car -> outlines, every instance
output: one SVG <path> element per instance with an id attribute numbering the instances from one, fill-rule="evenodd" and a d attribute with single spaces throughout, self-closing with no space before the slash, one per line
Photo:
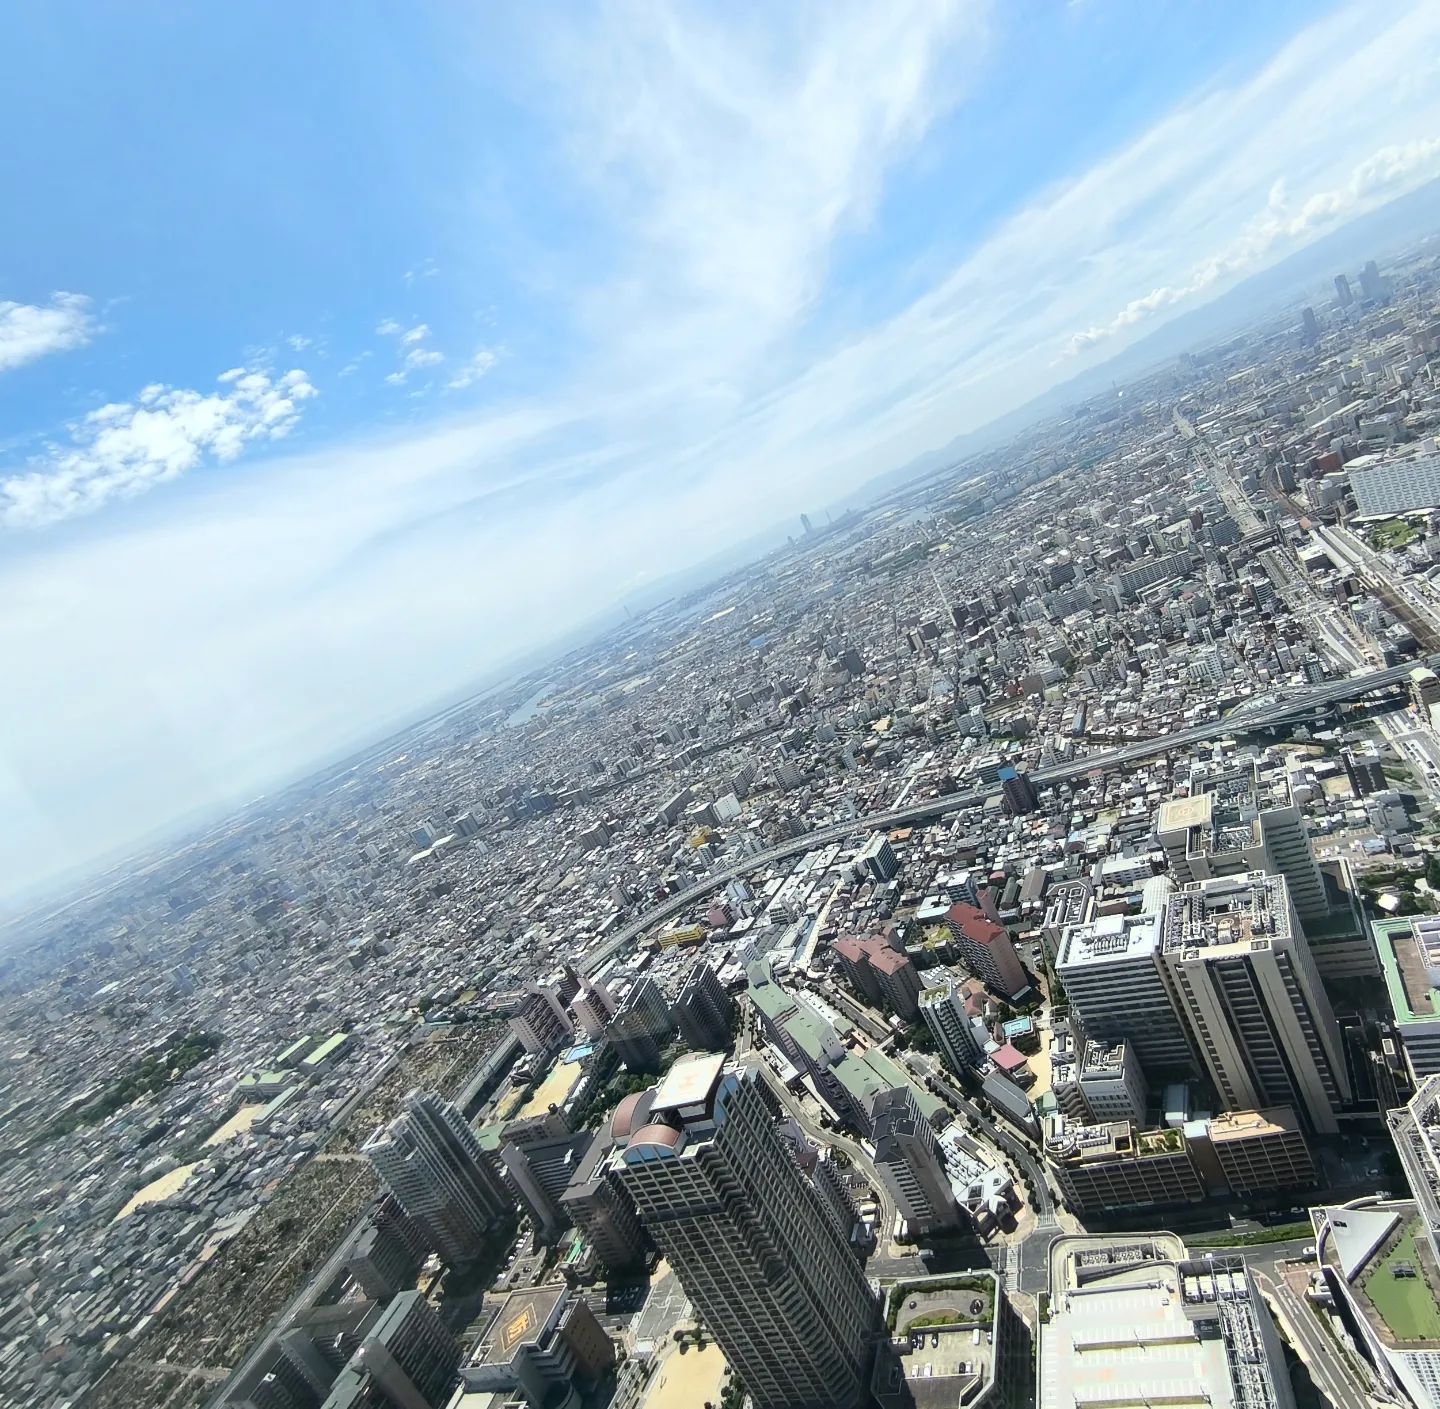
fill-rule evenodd
<path id="1" fill-rule="evenodd" d="M 1301 1250 L 1301 1258 L 1313 1258 L 1316 1253 L 1316 1249 L 1315 1245 L 1309 1245 Z"/>

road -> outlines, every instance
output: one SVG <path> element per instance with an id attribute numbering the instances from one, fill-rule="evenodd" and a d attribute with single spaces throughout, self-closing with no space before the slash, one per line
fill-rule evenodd
<path id="1" fill-rule="evenodd" d="M 1129 766 L 1234 732 L 1238 728 L 1260 728 L 1304 716 L 1319 708 L 1355 699 L 1406 680 L 1417 663 L 1440 668 L 1440 653 L 1426 659 L 1319 685 L 1278 691 L 1264 701 L 1244 704 L 1220 719 L 1106 751 L 1089 754 L 1029 775 L 1036 787 L 1065 783 L 1089 774 Z M 742 857 L 714 871 L 642 914 L 578 960 L 580 971 L 591 974 L 650 929 L 709 896 L 728 881 L 766 869 L 783 860 L 827 844 L 870 832 L 918 824 L 981 805 L 995 790 L 991 787 L 943 795 L 897 809 L 823 825 L 801 836 Z"/>
<path id="2" fill-rule="evenodd" d="M 1256 1268 L 1256 1280 L 1271 1297 L 1272 1303 L 1290 1335 L 1291 1343 L 1306 1364 L 1315 1387 L 1337 1409 L 1373 1409 L 1369 1396 L 1354 1382 L 1341 1350 L 1312 1309 L 1294 1293 L 1279 1275 L 1268 1275 Z"/>

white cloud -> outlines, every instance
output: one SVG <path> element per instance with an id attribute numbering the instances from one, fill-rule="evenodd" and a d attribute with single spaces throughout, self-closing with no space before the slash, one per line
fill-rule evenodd
<path id="1" fill-rule="evenodd" d="M 499 353 L 493 349 L 482 347 L 464 364 L 458 369 L 455 375 L 447 384 L 448 388 L 454 390 L 467 388 L 487 375 L 499 362 Z"/>
<path id="2" fill-rule="evenodd" d="M 402 332 L 402 325 L 394 319 L 387 318 L 381 321 L 376 327 L 375 331 L 378 336 L 393 336 Z"/>
<path id="3" fill-rule="evenodd" d="M 1355 166 L 1343 186 L 1315 192 L 1296 209 L 1287 199 L 1284 179 L 1276 180 L 1264 211 L 1247 224 L 1240 234 L 1223 249 L 1194 266 L 1182 284 L 1162 286 L 1132 300 L 1109 320 L 1073 334 L 1066 345 L 1066 355 L 1075 356 L 1122 333 L 1162 311 L 1208 291 L 1213 287 L 1246 275 L 1336 226 L 1440 175 L 1440 136 L 1381 147 Z"/>
<path id="4" fill-rule="evenodd" d="M 223 463 L 236 459 L 249 442 L 282 440 L 299 421 L 301 404 L 317 393 L 303 371 L 293 370 L 277 378 L 258 370 L 235 368 L 217 378 L 223 390 L 207 394 L 155 384 L 145 387 L 133 402 L 104 405 L 70 427 L 71 445 L 55 448 L 22 471 L 0 477 L 0 527 L 35 528 L 97 509 L 112 499 L 132 497 L 191 471 L 208 459 Z"/>
<path id="5" fill-rule="evenodd" d="M 293 351 L 300 352 L 311 346 L 313 340 L 305 335 L 294 334 L 287 337 L 285 340 L 287 344 Z"/>
<path id="6" fill-rule="evenodd" d="M 400 337 L 401 346 L 409 346 L 420 342 L 430 336 L 430 330 L 427 324 L 421 323 L 403 332 Z"/>
<path id="7" fill-rule="evenodd" d="M 405 367 L 412 370 L 441 364 L 445 359 L 443 354 L 436 350 L 418 347 L 414 347 L 405 354 Z"/>
<path id="8" fill-rule="evenodd" d="M 389 373 L 385 378 L 385 382 L 389 385 L 396 386 L 404 385 L 408 377 L 404 371 L 397 371 Z"/>
<path id="9" fill-rule="evenodd" d="M 56 292 L 47 305 L 33 305 L 0 300 L 0 372 L 14 370 L 46 356 L 83 347 L 90 341 L 96 330 L 90 299 L 80 293 Z"/>

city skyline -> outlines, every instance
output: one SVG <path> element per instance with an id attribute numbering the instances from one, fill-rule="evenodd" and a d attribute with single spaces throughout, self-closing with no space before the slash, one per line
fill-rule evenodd
<path id="1" fill-rule="evenodd" d="M 102 9 L 82 36 L 56 13 L 11 19 L 16 127 L 34 135 L 5 158 L 11 189 L 49 197 L 0 239 L 0 523 L 0 645 L 16 682 L 0 706 L 2 902 L 183 817 L 255 796 L 663 577 L 838 500 L 1085 369 L 1317 238 L 1440 174 L 1440 105 L 1426 76 L 1440 60 L 1440 20 L 1427 11 L 1285 5 L 1199 17 L 1085 3 L 1023 21 L 978 4 L 816 13 L 780 35 L 749 13 L 724 28 L 688 9 L 653 27 L 626 13 L 576 14 L 573 30 L 472 29 L 446 9 L 401 35 L 364 16 L 341 53 L 363 62 L 385 45 L 378 100 L 346 83 L 325 26 L 261 9 L 253 19 L 136 20 Z M 52 82 L 62 72 L 132 121 L 111 132 Z M 181 125 L 152 66 L 171 52 L 189 59 Z M 246 67 L 279 54 L 272 87 L 245 88 Z M 278 101 L 286 82 L 315 85 L 309 101 Z M 77 177 L 63 193 L 41 185 L 57 167 Z M 125 144 L 145 138 L 143 169 Z"/>

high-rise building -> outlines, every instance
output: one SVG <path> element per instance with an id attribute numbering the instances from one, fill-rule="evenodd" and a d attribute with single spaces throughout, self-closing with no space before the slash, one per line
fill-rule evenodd
<path id="1" fill-rule="evenodd" d="M 1342 308 L 1349 306 L 1353 302 L 1354 297 L 1348 277 L 1343 273 L 1335 275 L 1334 281 L 1337 303 Z"/>
<path id="2" fill-rule="evenodd" d="M 1144 1119 L 1148 1086 L 1133 1048 L 1124 1041 L 1111 1046 L 1091 1041 L 1086 1043 L 1079 1063 L 1078 1084 L 1085 1107 L 1094 1119 L 1100 1121 L 1127 1120 L 1139 1123 Z"/>
<path id="3" fill-rule="evenodd" d="M 629 1095 L 617 1107 L 604 1131 L 598 1136 L 579 1165 L 560 1201 L 565 1213 L 581 1233 L 598 1261 L 610 1276 L 631 1272 L 643 1264 L 652 1246 L 641 1225 L 631 1197 L 615 1169 L 614 1151 L 627 1142 L 631 1134 L 644 1125 L 652 1094 L 648 1091 Z"/>
<path id="4" fill-rule="evenodd" d="M 1007 931 L 975 907 L 964 903 L 957 903 L 946 913 L 946 923 L 963 961 L 978 978 L 997 993 L 1007 998 L 1017 997 L 1030 987 L 1030 981 L 1015 951 Z"/>
<path id="5" fill-rule="evenodd" d="M 1295 1402 L 1285 1364 L 1284 1350 L 1269 1311 L 1241 1255 L 1217 1252 L 1193 1259 L 1179 1238 L 1167 1232 L 1108 1236 L 1061 1236 L 1050 1246 L 1049 1320 L 1039 1328 L 1037 1402 L 1049 1409 L 1081 1409 L 1085 1406 L 1156 1403 L 1160 1398 L 1238 1409 L 1294 1409 Z"/>
<path id="6" fill-rule="evenodd" d="M 843 1234 L 776 1131 L 774 1099 L 761 1072 L 714 1055 L 691 1055 L 677 1062 L 656 1089 L 646 1125 L 632 1134 L 619 1156 L 618 1171 L 644 1223 L 759 1409 L 850 1409 L 864 1400 L 880 1328 L 877 1303 Z"/>
<path id="7" fill-rule="evenodd" d="M 422 1293 L 413 1289 L 398 1296 L 388 1304 L 330 1390 L 324 1409 L 369 1409 L 373 1406 L 399 1406 L 403 1409 L 432 1409 L 445 1402 L 463 1353 L 459 1344 Z"/>
<path id="8" fill-rule="evenodd" d="M 1194 882 L 1170 896 L 1163 917 L 1162 958 L 1194 1047 L 1228 1111 L 1291 1105 L 1313 1132 L 1335 1133 L 1339 1107 L 1352 1097 L 1340 1032 L 1308 947 L 1300 933 L 1284 877 L 1254 871 L 1247 876 Z"/>
<path id="9" fill-rule="evenodd" d="M 683 1039 L 693 1050 L 723 1051 L 730 1043 L 735 1011 L 735 1001 L 721 983 L 713 966 L 702 961 L 691 968 L 672 1006 L 673 1017 Z"/>
<path id="10" fill-rule="evenodd" d="M 1152 1076 L 1191 1074 L 1197 1068 L 1186 1033 L 1161 968 L 1161 915 L 1155 914 L 1133 916 L 1107 915 L 1067 929 L 1062 935 L 1056 967 L 1074 1013 L 1079 1017 L 1089 1038 L 1109 1046 L 1125 1041 L 1135 1052 L 1144 1070 Z"/>
<path id="11" fill-rule="evenodd" d="M 910 1087 L 898 1087 L 878 1095 L 872 1105 L 874 1162 L 878 1175 L 890 1193 L 912 1237 L 958 1224 L 960 1215 L 936 1131 L 919 1110 Z"/>
<path id="12" fill-rule="evenodd" d="M 509 1020 L 511 1029 L 520 1040 L 526 1051 L 544 1058 L 549 1056 L 565 1045 L 574 1034 L 564 1005 L 553 989 L 533 984 L 528 986 L 519 1008 Z"/>
<path id="13" fill-rule="evenodd" d="M 603 1036 L 606 1026 L 619 1005 L 604 985 L 586 981 L 571 1003 L 571 1010 L 582 1031 L 590 1038 L 597 1039 Z"/>
<path id="14" fill-rule="evenodd" d="M 1361 270 L 1360 277 L 1361 297 L 1368 301 L 1386 301 L 1390 295 L 1390 280 L 1381 274 L 1375 261 L 1371 259 Z"/>
<path id="15" fill-rule="evenodd" d="M 607 1025 L 605 1034 L 623 1065 L 631 1072 L 651 1072 L 660 1070 L 662 1045 L 676 1029 L 668 1000 L 658 982 L 647 973 L 637 978 Z"/>
<path id="16" fill-rule="evenodd" d="M 520 1121 L 506 1127 L 498 1158 L 541 1237 L 551 1239 L 568 1225 L 569 1220 L 560 1200 L 594 1140 L 592 1132 L 571 1133 L 567 1130 L 548 1128 L 544 1121 Z"/>
<path id="17" fill-rule="evenodd" d="M 1316 1181 L 1316 1170 L 1309 1148 L 1294 1112 L 1288 1107 L 1259 1111 L 1229 1112 L 1206 1121 L 1190 1122 L 1185 1128 L 1185 1140 L 1211 1192 L 1224 1192 L 1243 1199 L 1281 1189 L 1312 1187 Z"/>
<path id="18" fill-rule="evenodd" d="M 899 871 L 899 862 L 888 836 L 882 831 L 872 836 L 856 855 L 852 864 L 859 879 L 884 882 L 893 879 Z"/>
<path id="19" fill-rule="evenodd" d="M 490 1231 L 512 1212 L 512 1202 L 486 1152 L 459 1110 L 436 1095 L 411 1091 L 405 1110 L 388 1126 L 376 1131 L 361 1149 L 408 1217 L 422 1230 L 431 1249 L 449 1264 L 464 1263 L 484 1251 Z"/>
<path id="20" fill-rule="evenodd" d="M 982 1063 L 983 1052 L 968 1010 L 965 992 L 951 976 L 943 983 L 924 989 L 919 1000 L 920 1014 L 933 1036 L 947 1066 L 956 1074 L 963 1074 Z"/>
<path id="21" fill-rule="evenodd" d="M 1257 763 L 1212 776 L 1192 775 L 1190 796 L 1170 800 L 1160 807 L 1156 830 L 1177 887 L 1214 877 L 1242 875 L 1261 869 L 1285 876 L 1291 901 L 1302 921 L 1326 916 L 1329 906 L 1325 885 L 1302 815 L 1284 775 L 1262 773 Z"/>
<path id="22" fill-rule="evenodd" d="M 1319 340 L 1321 332 L 1317 317 L 1313 308 L 1307 306 L 1302 309 L 1302 332 L 1307 341 L 1314 342 Z"/>

